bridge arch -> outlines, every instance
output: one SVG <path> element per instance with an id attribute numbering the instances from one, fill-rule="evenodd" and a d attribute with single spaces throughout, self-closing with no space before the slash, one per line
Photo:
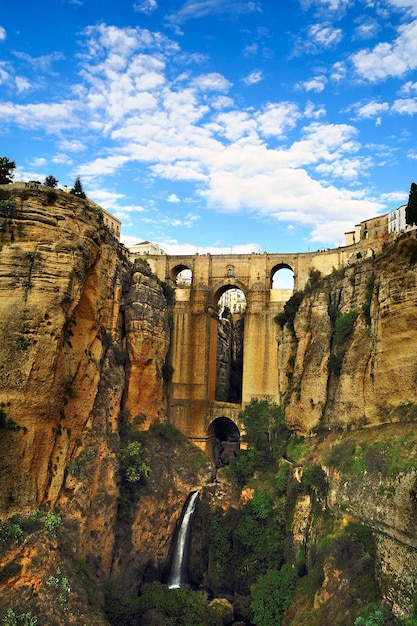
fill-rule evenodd
<path id="1" fill-rule="evenodd" d="M 174 284 L 178 284 L 183 283 L 190 285 L 192 284 L 192 269 L 187 265 L 182 263 L 173 266 L 170 271 L 170 278 Z M 184 273 L 184 278 L 180 276 Z"/>
<path id="2" fill-rule="evenodd" d="M 208 449 L 206 449 L 206 454 L 214 459 L 216 467 L 220 467 L 229 463 L 230 459 L 234 457 L 240 448 L 240 431 L 237 425 L 230 417 L 221 416 L 214 419 L 209 425 L 207 431 L 207 441 Z"/>
<path id="3" fill-rule="evenodd" d="M 282 262 L 272 266 L 270 274 L 270 289 L 278 289 L 282 287 L 277 286 L 279 279 L 278 275 L 283 269 L 288 277 L 287 270 L 292 273 L 292 286 L 287 286 L 284 288 L 294 288 L 295 280 L 295 272 L 293 267 L 286 262 Z"/>
<path id="4" fill-rule="evenodd" d="M 225 292 L 231 289 L 238 289 L 242 291 L 247 301 L 247 296 L 248 288 L 243 282 L 239 280 L 234 277 L 232 282 L 229 277 L 229 279 L 225 279 L 216 283 L 213 287 L 211 291 L 211 306 L 216 307 L 219 299 Z"/>

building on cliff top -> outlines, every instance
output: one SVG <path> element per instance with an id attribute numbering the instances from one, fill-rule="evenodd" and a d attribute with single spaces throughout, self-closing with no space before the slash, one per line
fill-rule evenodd
<path id="1" fill-rule="evenodd" d="M 165 251 L 161 249 L 158 245 L 148 241 L 145 241 L 129 246 L 129 253 L 133 261 L 136 256 L 157 255 L 166 255 Z"/>

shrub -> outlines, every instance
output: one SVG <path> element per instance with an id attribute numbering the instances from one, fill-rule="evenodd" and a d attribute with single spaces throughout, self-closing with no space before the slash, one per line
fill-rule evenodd
<path id="1" fill-rule="evenodd" d="M 173 306 L 175 302 L 175 289 L 167 283 L 165 282 L 161 282 L 161 287 L 163 291 L 164 296 L 168 306 Z"/>
<path id="2" fill-rule="evenodd" d="M 328 490 L 328 486 L 326 474 L 320 465 L 312 465 L 304 468 L 301 481 L 302 485 L 308 490 L 306 491 L 316 493 L 320 498 L 326 495 Z"/>
<path id="3" fill-rule="evenodd" d="M 286 564 L 279 570 L 271 570 L 261 577 L 255 587 L 251 604 L 254 616 L 253 623 L 258 626 L 280 626 L 282 612 L 286 610 L 290 605 L 294 595 L 297 577 L 295 570 L 290 565 Z"/>
<path id="4" fill-rule="evenodd" d="M 355 322 L 357 318 L 357 312 L 352 311 L 345 313 L 340 313 L 337 315 L 333 340 L 336 346 L 341 346 L 347 342 L 351 335 L 353 331 Z"/>
<path id="5" fill-rule="evenodd" d="M 58 199 L 58 195 L 56 192 L 52 191 L 48 191 L 46 194 L 48 205 L 53 205 L 56 201 Z"/>
<path id="6" fill-rule="evenodd" d="M 326 464 L 339 470 L 344 473 L 346 473 L 350 471 L 352 467 L 356 446 L 355 442 L 352 440 L 346 439 L 335 445 L 331 450 L 326 460 Z"/>
<path id="7" fill-rule="evenodd" d="M 294 330 L 294 320 L 297 312 L 303 300 L 304 296 L 304 292 L 295 292 L 287 302 L 285 303 L 283 311 L 277 314 L 274 319 L 277 324 L 282 328 L 284 328 L 285 324 L 288 324 L 291 329 Z"/>
<path id="8" fill-rule="evenodd" d="M 22 568 L 22 565 L 18 563 L 14 562 L 10 562 L 0 569 L 0 583 L 1 583 L 19 574 Z"/>
<path id="9" fill-rule="evenodd" d="M 50 537 L 54 539 L 57 538 L 58 533 L 62 527 L 62 520 L 60 516 L 50 511 L 46 516 L 44 522 L 44 529 Z"/>
<path id="10" fill-rule="evenodd" d="M 142 444 L 138 441 L 133 441 L 121 448 L 120 453 L 122 477 L 125 480 L 129 483 L 137 483 L 140 481 L 149 477 L 150 469 L 149 461 L 144 451 Z"/>

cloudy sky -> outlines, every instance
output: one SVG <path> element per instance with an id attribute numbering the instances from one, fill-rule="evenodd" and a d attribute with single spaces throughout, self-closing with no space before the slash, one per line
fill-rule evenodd
<path id="1" fill-rule="evenodd" d="M 52 173 L 62 185 L 72 186 L 79 174 L 86 194 L 123 220 L 122 239 L 127 245 L 146 239 L 157 243 L 168 252 L 296 252 L 343 245 L 345 232 L 359 222 L 406 203 L 411 183 L 417 180 L 417 0 L 118 0 L 20 0 L 5 4 L 0 14 L 0 153 L 17 162 L 15 180 L 42 179 Z"/>

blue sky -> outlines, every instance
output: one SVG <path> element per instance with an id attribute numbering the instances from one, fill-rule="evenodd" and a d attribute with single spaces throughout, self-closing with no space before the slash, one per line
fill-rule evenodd
<path id="1" fill-rule="evenodd" d="M 19 0 L 4 5 L 0 17 L 0 154 L 17 162 L 15 180 L 42 179 L 52 173 L 62 185 L 71 186 L 79 174 L 87 195 L 123 220 L 122 239 L 127 245 L 144 240 L 154 241 L 169 253 L 298 252 L 344 244 L 344 232 L 363 220 L 388 211 L 407 201 L 411 182 L 416 181 L 417 49 L 417 0 L 70 0 Z"/>

